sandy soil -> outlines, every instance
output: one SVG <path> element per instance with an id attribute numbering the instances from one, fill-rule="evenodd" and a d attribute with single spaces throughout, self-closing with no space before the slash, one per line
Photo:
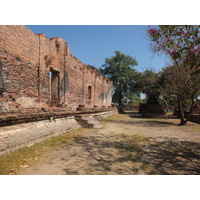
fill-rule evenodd
<path id="1" fill-rule="evenodd" d="M 131 113 L 126 115 L 118 115 L 109 118 L 101 122 L 104 126 L 102 129 L 85 129 L 81 132 L 81 136 L 70 146 L 60 148 L 52 152 L 47 152 L 45 161 L 36 165 L 24 169 L 23 174 L 52 174 L 50 175 L 58 174 L 62 175 L 71 174 L 83 174 L 87 175 L 92 174 L 97 174 L 101 175 L 108 174 L 113 174 L 117 175 L 122 174 L 126 175 L 139 174 L 200 174 L 200 124 L 189 123 L 185 126 L 177 126 L 180 120 L 174 119 L 147 119 L 141 118 L 137 113 Z"/>

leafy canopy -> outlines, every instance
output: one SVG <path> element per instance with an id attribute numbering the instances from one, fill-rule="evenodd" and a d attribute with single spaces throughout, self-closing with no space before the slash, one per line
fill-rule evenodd
<path id="1" fill-rule="evenodd" d="M 163 78 L 165 81 L 165 92 L 171 95 L 175 95 L 177 102 L 178 108 L 180 113 L 181 121 L 180 125 L 185 125 L 190 117 L 195 102 L 195 98 L 199 95 L 200 89 L 200 77 L 199 79 L 200 71 L 200 26 L 198 25 L 164 25 L 153 28 L 149 27 L 148 32 L 150 39 L 151 37 L 153 51 L 158 53 L 160 52 L 169 55 L 173 63 L 172 66 L 168 67 L 164 69 Z M 189 101 L 190 103 L 189 113 L 186 117 L 184 113 L 185 106 Z"/>
<path id="2" fill-rule="evenodd" d="M 141 88 L 141 92 L 145 94 L 147 97 L 147 98 L 151 95 L 156 95 L 158 97 L 160 93 L 160 78 L 161 72 L 156 72 L 151 69 L 148 69 L 143 72 L 142 72 L 138 81 L 138 85 L 139 84 Z"/>
<path id="3" fill-rule="evenodd" d="M 158 52 L 156 53 L 161 52 L 166 54 L 170 56 L 175 63 L 182 64 L 182 66 L 189 66 L 191 70 L 195 70 L 198 74 L 200 71 L 199 67 L 200 63 L 200 26 L 198 25 L 161 25 L 155 28 L 150 28 L 149 26 L 148 32 L 149 36 L 152 41 L 153 42 L 151 48 L 152 46 L 153 51 Z"/>
<path id="4" fill-rule="evenodd" d="M 103 64 L 101 69 L 100 69 L 103 74 L 111 80 L 113 81 L 113 102 L 117 103 L 120 105 L 126 102 L 131 93 L 136 92 L 137 92 L 137 88 L 135 88 L 135 85 L 137 74 L 136 70 L 133 67 L 139 64 L 137 62 L 133 57 L 124 54 L 119 51 L 115 51 L 115 55 L 109 58 L 105 58 L 105 64 Z"/>

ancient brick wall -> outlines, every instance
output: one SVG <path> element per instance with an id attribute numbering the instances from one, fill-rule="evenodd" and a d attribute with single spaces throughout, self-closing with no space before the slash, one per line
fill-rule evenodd
<path id="1" fill-rule="evenodd" d="M 86 65 L 71 54 L 67 43 L 61 37 L 48 39 L 44 34 L 35 34 L 26 27 L 24 26 L 0 26 L 0 112 L 15 112 L 40 110 L 41 108 L 58 107 L 64 107 L 67 109 L 75 110 L 80 105 L 86 108 L 98 108 L 111 106 L 111 96 L 112 82 L 102 76 L 96 68 Z"/>
<path id="2" fill-rule="evenodd" d="M 0 62 L 2 66 L 2 76 L 3 86 L 0 99 L 0 111 L 4 112 L 21 111 L 21 105 L 23 104 L 24 107 L 28 107 L 35 106 L 35 101 L 37 100 L 38 86 L 37 74 L 38 48 L 38 43 L 37 36 L 24 26 L 0 26 Z M 32 45 L 28 47 L 27 43 Z M 26 98 L 29 98 L 29 101 L 26 101 Z"/>
<path id="3" fill-rule="evenodd" d="M 72 55 L 70 55 L 67 57 L 66 70 L 67 74 L 66 75 L 68 84 L 66 84 L 67 88 L 66 92 L 68 93 L 65 95 L 66 99 L 66 104 L 70 106 L 70 108 L 74 109 L 80 105 L 84 105 L 84 89 L 83 91 L 84 83 L 84 69 L 86 66 L 80 61 Z"/>

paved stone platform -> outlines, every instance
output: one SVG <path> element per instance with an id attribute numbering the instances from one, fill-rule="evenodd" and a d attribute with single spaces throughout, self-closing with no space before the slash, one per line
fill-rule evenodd
<path id="1" fill-rule="evenodd" d="M 103 112 L 95 113 L 77 113 L 72 116 L 67 116 L 67 113 L 60 114 L 57 118 L 55 114 L 53 115 L 46 115 L 47 119 L 42 118 L 43 120 L 31 122 L 31 121 L 8 126 L 0 127 L 0 156 L 27 146 L 30 146 L 36 143 L 44 141 L 54 136 L 58 136 L 59 135 L 64 134 L 72 130 L 80 128 L 84 126 L 78 122 L 75 118 L 79 116 L 83 116 L 84 117 L 93 119 L 94 124 L 90 123 L 90 128 L 101 128 L 98 121 L 109 116 L 116 114 L 118 110 L 112 110 Z"/>

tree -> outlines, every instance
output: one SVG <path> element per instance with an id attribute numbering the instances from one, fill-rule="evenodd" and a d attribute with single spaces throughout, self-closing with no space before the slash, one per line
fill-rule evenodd
<path id="1" fill-rule="evenodd" d="M 133 68 L 134 66 L 138 65 L 137 61 L 132 57 L 128 55 L 123 54 L 119 51 L 115 51 L 115 56 L 108 58 L 105 59 L 105 63 L 100 70 L 107 77 L 111 80 L 113 81 L 113 103 L 118 103 L 120 107 L 124 102 L 128 102 L 129 100 L 130 94 L 135 92 L 139 94 L 136 85 L 136 80 L 138 72 Z"/>
<path id="2" fill-rule="evenodd" d="M 200 83 L 199 78 L 200 78 L 199 74 L 196 73 L 192 74 L 191 71 L 190 67 L 183 67 L 177 68 L 177 66 L 170 66 L 165 68 L 164 67 L 162 76 L 164 83 L 164 87 L 163 85 L 164 91 L 166 96 L 174 96 L 176 99 L 180 117 L 181 119 L 180 125 L 185 125 L 189 119 L 193 109 L 195 103 L 195 99 L 197 99 L 200 92 L 199 93 Z M 187 111 L 188 115 L 183 111 Z"/>
<path id="3" fill-rule="evenodd" d="M 152 69 L 147 69 L 142 73 L 138 81 L 138 86 L 139 84 L 141 88 L 141 92 L 145 94 L 146 96 L 146 101 L 149 101 L 149 98 L 156 98 L 158 103 L 166 108 L 167 111 L 169 111 L 169 106 L 166 99 L 167 99 L 164 92 L 163 91 L 163 83 L 162 71 L 158 72 L 156 72 Z"/>
<path id="4" fill-rule="evenodd" d="M 138 106 L 140 102 L 141 103 L 142 103 L 146 100 L 139 98 L 141 97 L 137 95 L 133 93 L 131 94 L 130 94 L 128 98 L 131 100 L 128 102 L 128 105 Z"/>
<path id="5" fill-rule="evenodd" d="M 194 103 L 194 101 L 200 90 L 200 77 L 199 79 L 200 71 L 200 26 L 184 25 L 179 26 L 160 26 L 153 28 L 149 27 L 148 32 L 150 38 L 152 42 L 152 47 L 154 52 L 168 54 L 172 61 L 172 66 L 165 69 L 163 78 L 166 80 L 167 89 L 168 93 L 176 96 L 179 111 L 181 120 L 180 125 L 185 125 L 189 119 L 191 114 Z M 192 101 L 189 110 L 189 114 L 186 116 L 184 112 L 184 105 L 186 101 Z"/>
<path id="6" fill-rule="evenodd" d="M 140 85 L 141 91 L 143 93 L 147 96 L 147 99 L 150 95 L 154 95 L 159 96 L 160 94 L 160 86 L 158 85 L 159 81 L 160 73 L 158 73 L 152 70 L 152 69 L 149 69 L 145 70 L 143 73 L 142 72 L 138 81 L 138 85 Z"/>
<path id="7" fill-rule="evenodd" d="M 169 26 L 163 25 L 165 26 L 160 26 L 157 28 L 150 28 L 149 26 L 148 33 L 149 35 L 152 41 L 153 41 L 152 46 L 153 51 L 158 53 L 161 52 L 166 54 L 169 55 L 175 64 L 180 64 L 180 63 L 184 66 L 186 65 L 193 69 L 196 68 L 198 74 L 200 71 L 199 67 L 200 61 L 200 26 L 185 25 L 177 26 L 178 25 Z"/>

